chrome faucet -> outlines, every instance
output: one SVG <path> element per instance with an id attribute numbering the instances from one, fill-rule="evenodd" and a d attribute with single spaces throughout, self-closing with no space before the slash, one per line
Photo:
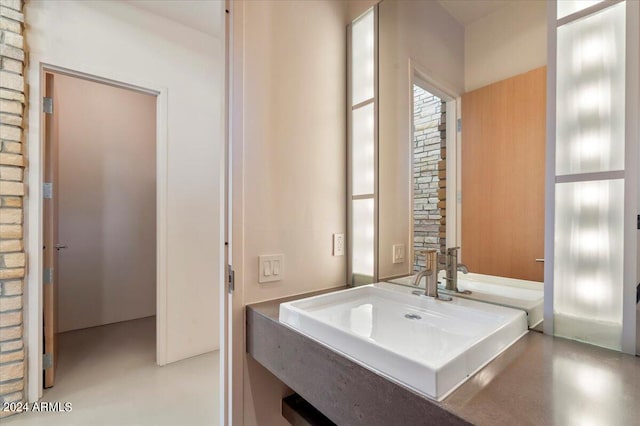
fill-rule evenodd
<path id="1" fill-rule="evenodd" d="M 438 265 L 438 252 L 434 249 L 428 249 L 417 253 L 417 255 L 424 252 L 426 259 L 425 269 L 416 274 L 413 284 L 417 287 L 424 276 L 426 280 L 426 282 L 424 295 L 430 297 L 443 301 L 449 301 L 453 299 L 449 296 L 439 295 L 438 290 L 438 280 L 437 278 L 439 270 Z"/>
<path id="2" fill-rule="evenodd" d="M 456 293 L 471 294 L 471 292 L 467 290 L 463 291 L 458 290 L 457 283 L 457 272 L 459 271 L 465 274 L 469 273 L 467 266 L 458 262 L 458 253 L 459 247 L 453 247 L 447 249 L 445 268 L 446 272 L 445 283 L 445 288 L 451 291 L 455 291 Z"/>

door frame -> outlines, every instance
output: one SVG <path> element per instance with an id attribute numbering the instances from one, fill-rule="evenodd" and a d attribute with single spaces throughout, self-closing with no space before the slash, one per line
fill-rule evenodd
<path id="1" fill-rule="evenodd" d="M 233 56 L 233 20 L 231 16 L 233 9 L 233 0 L 225 0 L 224 28 L 225 34 L 224 47 L 225 51 L 224 78 L 224 148 L 223 153 L 224 161 L 223 204 L 222 233 L 224 240 L 224 249 L 222 250 L 224 275 L 220 298 L 220 364 L 220 394 L 219 398 L 220 408 L 220 425 L 231 425 L 233 410 L 232 396 L 233 392 L 232 383 L 233 365 L 233 341 L 232 334 L 233 318 L 229 309 L 233 304 L 232 284 L 233 276 L 232 248 L 233 250 L 232 227 L 233 222 L 231 197 L 232 183 L 231 175 L 232 171 L 232 155 L 230 147 L 231 127 L 231 111 L 233 90 L 232 86 Z"/>
<path id="2" fill-rule="evenodd" d="M 29 402 L 36 402 L 42 397 L 43 387 L 42 360 L 43 346 L 43 255 L 42 251 L 44 226 L 43 213 L 42 185 L 44 174 L 44 125 L 42 117 L 44 80 L 47 72 L 53 72 L 156 96 L 156 276 L 156 364 L 166 365 L 167 341 L 167 261 L 168 243 L 167 239 L 168 145 L 168 88 L 142 82 L 122 81 L 105 70 L 75 70 L 55 64 L 46 63 L 32 57 L 32 69 L 29 73 L 30 91 L 38 101 L 29 103 L 27 148 L 29 163 L 27 170 L 27 183 L 29 189 L 25 207 L 25 238 L 28 266 L 26 278 L 24 336 L 27 351 L 26 398 Z"/>
<path id="3" fill-rule="evenodd" d="M 451 201 L 446 205 L 446 239 L 448 247 L 460 247 L 461 233 L 461 201 L 458 195 L 461 191 L 460 155 L 461 133 L 458 129 L 457 123 L 461 116 L 461 95 L 453 88 L 433 77 L 413 59 L 409 57 L 409 86 L 408 90 L 410 102 L 410 110 L 409 124 L 411 143 L 410 155 L 409 180 L 411 184 L 409 214 L 409 251 L 411 258 L 409 274 L 413 274 L 414 251 L 413 244 L 414 222 L 414 210 L 413 171 L 414 163 L 413 148 L 414 126 L 414 102 L 413 87 L 415 84 L 446 102 L 447 125 L 446 130 L 446 167 L 447 175 L 446 198 Z M 458 258 L 462 258 L 461 249 Z"/>
<path id="4" fill-rule="evenodd" d="M 233 0 L 226 4 L 229 11 L 227 72 L 228 84 L 227 103 L 226 107 L 228 131 L 226 144 L 228 168 L 227 173 L 228 181 L 226 186 L 228 199 L 227 219 L 228 241 L 227 251 L 228 255 L 228 264 L 233 265 L 234 273 L 234 290 L 221 299 L 227 303 L 223 316 L 225 324 L 225 354 L 228 360 L 225 369 L 227 380 L 225 391 L 227 396 L 224 425 L 242 425 L 244 421 L 244 375 L 246 350 L 245 343 L 244 287 L 244 156 L 244 71 L 244 0 Z"/>

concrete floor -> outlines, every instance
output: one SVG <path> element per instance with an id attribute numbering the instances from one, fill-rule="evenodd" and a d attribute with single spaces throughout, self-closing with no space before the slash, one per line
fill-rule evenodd
<path id="1" fill-rule="evenodd" d="M 29 412 L 2 419 L 2 426 L 54 425 L 80 425 L 84 426 L 103 425 L 214 425 L 219 423 L 219 352 L 213 352 L 160 367 L 155 364 L 155 317 L 141 319 L 59 334 L 59 360 L 55 387 L 44 391 L 43 401 L 72 403 L 72 412 Z"/>

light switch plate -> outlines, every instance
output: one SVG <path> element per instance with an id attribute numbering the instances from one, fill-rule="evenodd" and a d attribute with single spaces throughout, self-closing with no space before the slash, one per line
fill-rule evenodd
<path id="1" fill-rule="evenodd" d="M 395 244 L 397 245 L 393 245 L 393 258 L 392 260 L 394 264 L 396 264 L 403 263 L 405 259 L 405 245 L 403 244 Z"/>
<path id="2" fill-rule="evenodd" d="M 284 254 L 278 254 L 276 255 L 263 255 L 259 256 L 259 283 L 281 281 L 284 277 Z"/>
<path id="3" fill-rule="evenodd" d="M 345 252 L 345 238 L 344 234 L 333 234 L 333 256 L 344 256 Z"/>

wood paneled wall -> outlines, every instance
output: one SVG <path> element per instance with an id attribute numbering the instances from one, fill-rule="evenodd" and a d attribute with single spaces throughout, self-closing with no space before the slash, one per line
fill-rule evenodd
<path id="1" fill-rule="evenodd" d="M 471 272 L 537 281 L 543 281 L 543 264 L 535 260 L 544 257 L 544 199 L 546 100 L 546 67 L 542 67 L 467 93 L 462 96 L 462 232 L 461 236 L 462 260 Z"/>

